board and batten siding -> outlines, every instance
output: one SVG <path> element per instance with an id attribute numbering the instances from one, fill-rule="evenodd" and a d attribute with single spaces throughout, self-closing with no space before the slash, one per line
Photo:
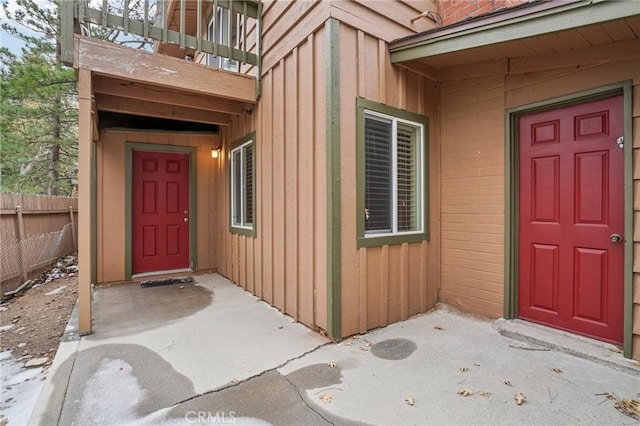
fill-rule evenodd
<path id="1" fill-rule="evenodd" d="M 252 112 L 232 121 L 231 125 L 223 131 L 224 148 L 223 157 L 228 158 L 230 144 L 255 130 L 256 182 L 256 237 L 242 236 L 229 231 L 229 160 L 224 162 L 216 177 L 221 221 L 218 227 L 219 271 L 243 288 L 299 321 L 313 328 L 327 329 L 326 206 L 326 173 L 324 29 L 321 28 L 308 36 L 262 75 L 262 99 Z"/>
<path id="2" fill-rule="evenodd" d="M 275 0 L 264 2 L 262 28 L 262 92 L 260 101 L 251 113 L 232 119 L 231 125 L 223 130 L 224 158 L 215 178 L 220 222 L 216 225 L 219 233 L 215 238 L 219 258 L 218 271 L 245 289 L 301 322 L 315 329 L 327 330 L 327 204 L 326 69 L 325 23 L 332 17 L 354 26 L 362 25 L 369 34 L 356 56 L 340 56 L 340 71 L 353 86 L 345 87 L 351 99 L 341 112 L 341 119 L 353 144 L 340 155 L 350 155 L 353 163 L 346 176 L 355 175 L 355 95 L 425 114 L 425 98 L 436 99 L 435 88 L 428 89 L 422 77 L 390 65 L 386 41 L 432 28 L 435 24 L 425 17 L 411 23 L 410 19 L 427 10 L 435 10 L 435 5 L 430 0 L 408 0 L 388 2 L 305 0 L 299 1 Z M 433 243 L 369 249 L 370 261 L 366 262 L 366 249 L 355 249 L 355 185 L 343 192 L 342 222 L 350 232 L 342 237 L 342 254 L 348 268 L 358 269 L 361 263 L 364 272 L 354 277 L 351 271 L 342 275 L 343 336 L 388 324 L 429 308 L 435 303 L 436 291 L 425 287 L 427 273 L 435 280 L 437 263 L 432 255 L 433 268 L 424 262 Z M 252 132 L 256 131 L 256 237 L 235 234 L 229 231 L 229 145 Z M 374 266 L 386 263 L 386 281 L 379 280 L 380 272 Z M 407 278 L 397 285 L 391 274 L 399 275 L 400 267 Z M 413 88 L 414 81 L 423 85 L 423 92 L 418 95 Z M 370 75 L 364 76 L 367 64 L 375 67 Z M 351 278 L 357 279 L 358 291 L 353 292 Z M 350 44 L 355 31 L 345 30 Z M 356 59 L 362 63 L 354 75 Z M 360 75 L 360 89 L 353 91 Z M 364 39 L 366 33 L 359 30 L 359 38 Z M 385 80 L 378 84 L 378 75 Z"/>
<path id="3" fill-rule="evenodd" d="M 340 146 L 341 208 L 341 269 L 342 333 L 344 337 L 402 320 L 432 308 L 437 302 L 439 274 L 438 252 L 439 244 L 438 219 L 438 155 L 436 118 L 437 87 L 433 81 L 407 70 L 391 65 L 386 42 L 342 23 L 339 30 L 340 80 L 339 92 L 341 116 Z M 430 229 L 431 241 L 365 248 L 357 248 L 356 199 L 356 100 L 358 96 L 373 101 L 426 116 L 430 119 L 429 156 L 430 200 L 428 206 L 431 219 Z"/>
<path id="4" fill-rule="evenodd" d="M 197 271 L 203 271 L 216 269 L 217 248 L 212 237 L 215 217 L 210 213 L 216 210 L 217 201 L 213 189 L 215 163 L 210 154 L 212 148 L 217 145 L 219 136 L 211 134 L 169 133 L 156 133 L 140 131 L 108 130 L 102 132 L 96 146 L 97 212 L 97 283 L 121 282 L 126 280 L 125 271 L 125 203 L 126 173 L 126 142 L 134 143 L 191 147 L 196 148 L 197 174 L 196 178 L 197 192 Z"/>
<path id="5" fill-rule="evenodd" d="M 535 57 L 519 59 L 519 73 L 504 73 L 442 82 L 440 99 L 441 157 L 441 208 L 442 274 L 440 299 L 467 311 L 495 318 L 503 315 L 504 276 L 505 166 L 505 110 L 626 81 L 633 81 L 632 122 L 634 157 L 633 177 L 634 181 L 634 237 L 632 351 L 635 358 L 640 358 L 640 53 L 634 57 L 591 63 L 555 66 L 552 55 L 542 64 Z M 468 73 L 482 74 L 481 66 L 465 65 Z M 526 68 L 527 62 L 531 64 L 531 71 Z"/>

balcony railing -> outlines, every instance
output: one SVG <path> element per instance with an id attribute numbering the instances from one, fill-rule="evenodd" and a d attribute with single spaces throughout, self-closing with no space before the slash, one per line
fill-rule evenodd
<path id="1" fill-rule="evenodd" d="M 244 73 L 255 66 L 258 81 L 260 77 L 261 18 L 262 4 L 259 0 L 70 0 L 61 2 L 62 35 L 61 40 L 62 61 L 67 65 L 73 65 L 74 50 L 73 39 L 75 34 L 108 39 L 116 43 L 137 43 L 141 46 L 162 44 L 167 47 L 172 45 L 185 55 L 185 59 L 204 58 L 203 63 Z M 246 65 L 238 68 L 237 63 Z"/>

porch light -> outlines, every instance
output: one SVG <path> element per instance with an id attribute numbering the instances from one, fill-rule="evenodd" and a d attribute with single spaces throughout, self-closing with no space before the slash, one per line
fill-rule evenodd
<path id="1" fill-rule="evenodd" d="M 219 158 L 220 154 L 220 148 L 212 148 L 211 151 L 211 157 L 215 159 Z"/>

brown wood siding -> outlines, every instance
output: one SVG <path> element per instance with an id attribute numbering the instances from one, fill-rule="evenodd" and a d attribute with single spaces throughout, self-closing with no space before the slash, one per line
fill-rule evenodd
<path id="1" fill-rule="evenodd" d="M 429 11 L 435 12 L 437 8 L 435 3 L 429 0 L 393 1 L 345 0 L 332 0 L 331 5 L 331 16 L 344 23 L 367 33 L 378 39 L 386 42 L 434 28 L 436 24 L 430 19 L 426 17 L 417 18 L 421 13 Z"/>
<path id="2" fill-rule="evenodd" d="M 409 71 L 391 66 L 385 42 L 346 25 L 340 25 L 340 96 L 341 120 L 341 183 L 342 315 L 342 335 L 347 336 L 402 320 L 433 307 L 437 301 L 437 292 L 439 276 L 438 257 L 439 235 L 437 222 L 438 212 L 438 166 L 436 112 L 437 90 L 435 83 Z M 357 96 L 427 116 L 431 120 L 430 145 L 430 190 L 431 240 L 427 242 L 368 248 L 356 248 L 356 128 L 355 121 Z"/>
<path id="3" fill-rule="evenodd" d="M 215 161 L 210 155 L 211 149 L 218 144 L 218 136 L 193 134 L 132 132 L 122 131 L 107 131 L 102 133 L 97 148 L 97 282 L 102 283 L 125 281 L 125 187 L 131 183 L 126 182 L 125 169 L 125 142 L 183 146 L 197 148 L 197 217 L 197 261 L 198 271 L 216 269 L 216 249 L 211 240 L 213 236 L 212 221 L 213 216 L 211 212 L 216 210 L 218 201 L 213 192 Z"/>
<path id="4" fill-rule="evenodd" d="M 487 76 L 441 82 L 441 119 L 442 215 L 442 276 L 440 298 L 467 311 L 491 317 L 500 317 L 503 313 L 504 263 L 504 110 L 628 80 L 633 81 L 633 97 L 634 195 L 634 237 L 633 356 L 640 359 L 640 93 L 640 54 L 635 53 L 618 60 L 604 61 L 600 63 L 578 62 L 557 68 L 554 61 L 567 54 L 545 55 L 546 65 L 533 57 L 511 61 L 518 64 L 517 72 L 494 74 Z M 489 66 L 486 62 L 475 69 L 474 63 L 464 67 L 471 73 Z M 640 45 L 634 51 L 640 53 Z"/>
<path id="5" fill-rule="evenodd" d="M 326 168 L 324 60 L 323 27 L 305 38 L 268 70 L 262 78 L 263 94 L 259 104 L 252 112 L 233 120 L 231 125 L 223 133 L 224 147 L 221 164 L 216 176 L 216 196 L 219 202 L 216 244 L 219 255 L 218 271 L 237 284 L 301 322 L 313 328 L 326 329 L 327 320 L 326 289 Z M 257 236 L 251 238 L 229 232 L 229 191 L 228 148 L 232 142 L 256 130 L 256 191 L 257 201 L 256 222 Z"/>

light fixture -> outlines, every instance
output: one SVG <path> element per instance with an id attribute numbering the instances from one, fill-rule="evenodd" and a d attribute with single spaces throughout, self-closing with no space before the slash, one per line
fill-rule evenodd
<path id="1" fill-rule="evenodd" d="M 215 159 L 219 158 L 220 154 L 220 149 L 219 147 L 217 148 L 212 148 L 211 151 L 211 157 Z"/>

